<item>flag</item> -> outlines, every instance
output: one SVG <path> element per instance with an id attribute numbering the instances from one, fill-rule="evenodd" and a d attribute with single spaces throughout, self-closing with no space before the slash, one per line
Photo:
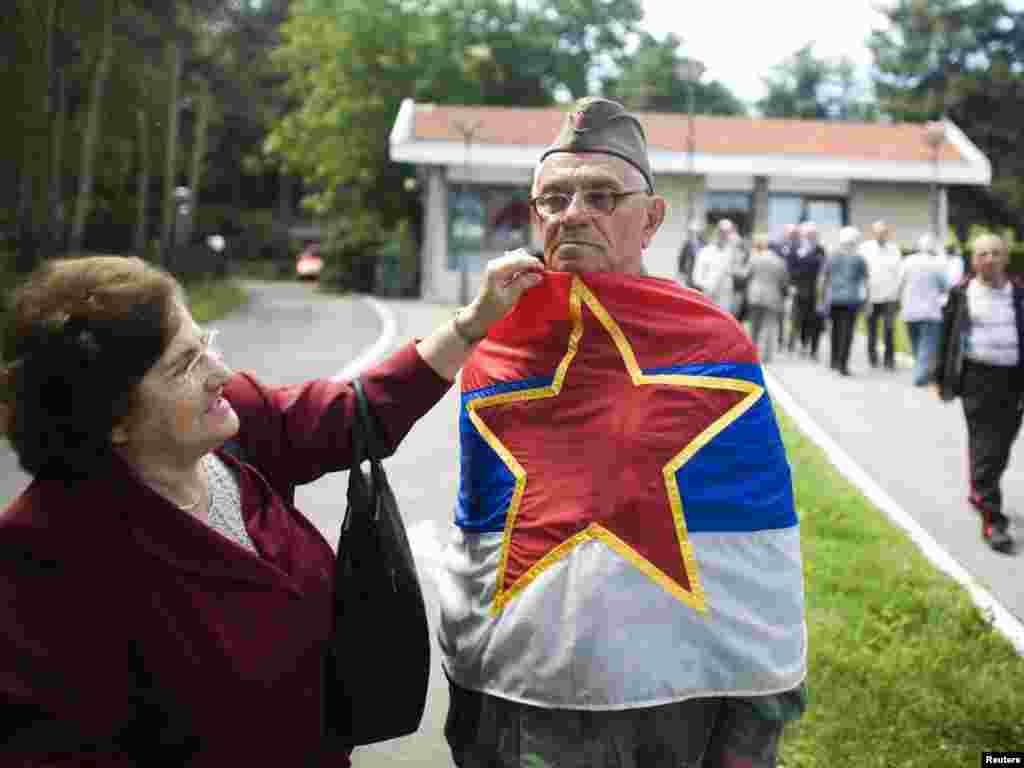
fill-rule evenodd
<path id="1" fill-rule="evenodd" d="M 460 410 L 460 488 L 441 586 L 441 646 L 447 673 L 459 685 L 539 706 L 590 709 L 615 709 L 652 706 L 699 696 L 759 696 L 793 689 L 805 676 L 806 646 L 799 536 L 789 468 L 753 344 L 736 321 L 697 293 L 666 280 L 608 273 L 546 273 L 543 284 L 527 292 L 511 314 L 495 326 L 462 369 Z"/>

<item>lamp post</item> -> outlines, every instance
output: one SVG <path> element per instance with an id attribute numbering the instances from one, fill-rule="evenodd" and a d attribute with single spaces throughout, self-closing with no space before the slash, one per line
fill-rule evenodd
<path id="1" fill-rule="evenodd" d="M 461 187 L 464 194 L 469 188 L 470 162 L 471 146 L 477 132 L 483 122 L 478 120 L 472 122 L 454 121 L 453 125 L 463 138 L 465 151 L 464 156 L 464 176 Z M 463 247 L 459 251 L 459 305 L 464 306 L 469 303 L 469 270 L 467 250 Z"/>
<path id="2" fill-rule="evenodd" d="M 945 139 L 945 124 L 941 121 L 930 121 L 925 126 L 924 142 L 931 148 L 932 179 L 930 193 L 930 206 L 931 230 L 937 247 L 942 248 L 945 241 L 940 232 L 940 222 L 939 187 L 938 183 L 939 175 L 939 155 L 940 149 Z"/>
<path id="3" fill-rule="evenodd" d="M 688 131 L 687 142 L 687 172 L 688 176 L 687 197 L 686 226 L 689 234 L 694 220 L 693 201 L 693 193 L 695 170 L 694 164 L 695 144 L 695 122 L 694 118 L 695 104 L 695 91 L 696 85 L 705 71 L 705 66 L 701 61 L 691 58 L 686 58 L 678 62 L 675 67 L 675 75 L 687 84 L 688 91 L 687 108 Z"/>

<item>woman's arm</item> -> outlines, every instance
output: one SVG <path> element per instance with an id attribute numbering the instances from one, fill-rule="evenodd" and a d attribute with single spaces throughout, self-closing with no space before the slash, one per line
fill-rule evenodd
<path id="1" fill-rule="evenodd" d="M 507 314 L 526 290 L 539 284 L 542 279 L 542 264 L 523 250 L 518 250 L 488 262 L 485 278 L 479 294 L 469 306 L 461 309 L 447 322 L 417 344 L 417 350 L 424 361 L 442 377 L 451 382 L 470 355 L 476 343 L 484 338 L 491 326 Z"/>

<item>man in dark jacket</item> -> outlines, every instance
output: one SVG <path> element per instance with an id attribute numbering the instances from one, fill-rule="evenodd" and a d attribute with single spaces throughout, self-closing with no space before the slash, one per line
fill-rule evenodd
<path id="1" fill-rule="evenodd" d="M 817 226 L 812 222 L 805 222 L 799 229 L 801 239 L 799 246 L 787 260 L 790 281 L 795 293 L 792 314 L 792 326 L 788 348 L 793 351 L 795 343 L 799 341 L 801 352 L 810 354 L 811 358 L 817 358 L 817 350 L 821 332 L 821 325 L 816 312 L 817 285 L 820 272 L 825 260 L 825 251 L 818 241 Z"/>
<path id="2" fill-rule="evenodd" d="M 1009 522 L 1004 513 L 1000 482 L 1009 460 L 1011 449 L 1021 426 L 1024 386 L 1024 287 L 1010 280 L 1006 272 L 1008 257 L 1005 242 L 995 235 L 985 234 L 974 240 L 972 260 L 975 276 L 962 281 L 951 290 L 944 312 L 942 338 L 935 377 L 940 397 L 945 401 L 961 397 L 968 433 L 970 491 L 968 501 L 982 517 L 982 537 L 994 550 L 1007 553 L 1013 551 L 1013 541 L 1008 531 Z"/>

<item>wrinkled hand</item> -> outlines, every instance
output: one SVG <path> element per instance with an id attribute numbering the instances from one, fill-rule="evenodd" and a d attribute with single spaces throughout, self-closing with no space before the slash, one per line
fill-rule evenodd
<path id="1" fill-rule="evenodd" d="M 465 324 L 471 327 L 473 335 L 484 335 L 493 324 L 504 317 L 513 308 L 525 291 L 539 284 L 543 278 L 543 264 L 523 249 L 518 249 L 491 260 L 487 263 L 485 278 L 479 294 L 463 314 Z"/>

